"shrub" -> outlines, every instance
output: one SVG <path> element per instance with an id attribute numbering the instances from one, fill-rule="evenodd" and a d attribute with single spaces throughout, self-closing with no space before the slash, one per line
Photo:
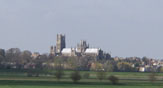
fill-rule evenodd
<path id="1" fill-rule="evenodd" d="M 71 79 L 72 79 L 74 83 L 77 83 L 81 78 L 80 72 L 78 71 L 73 71 L 75 72 L 71 73 Z"/>
<path id="2" fill-rule="evenodd" d="M 62 78 L 64 74 L 63 70 L 58 70 L 54 73 L 56 74 L 54 74 L 58 81 Z"/>
<path id="3" fill-rule="evenodd" d="M 119 84 L 118 83 L 119 80 L 118 77 L 114 76 L 109 76 L 108 80 L 110 80 L 113 85 Z"/>
<path id="4" fill-rule="evenodd" d="M 90 75 L 89 73 L 84 73 L 83 78 L 87 79 L 91 76 Z"/>
<path id="5" fill-rule="evenodd" d="M 102 71 L 99 71 L 99 73 L 98 71 L 96 75 L 97 77 L 100 81 L 104 79 L 105 79 L 106 75 L 106 72 Z"/>

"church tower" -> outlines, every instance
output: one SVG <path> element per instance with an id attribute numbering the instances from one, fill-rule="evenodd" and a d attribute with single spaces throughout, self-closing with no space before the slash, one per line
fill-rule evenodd
<path id="1" fill-rule="evenodd" d="M 65 36 L 66 35 L 58 34 L 57 35 L 57 40 L 56 49 L 56 53 L 60 54 L 62 50 L 62 49 L 66 47 Z"/>
<path id="2" fill-rule="evenodd" d="M 51 46 L 50 49 L 50 54 L 52 55 L 56 55 L 56 47 L 55 46 Z"/>
<path id="3" fill-rule="evenodd" d="M 89 48 L 89 46 L 86 41 L 82 40 L 81 39 L 80 44 L 77 45 L 77 50 L 78 48 L 79 52 L 84 53 L 87 48 Z"/>

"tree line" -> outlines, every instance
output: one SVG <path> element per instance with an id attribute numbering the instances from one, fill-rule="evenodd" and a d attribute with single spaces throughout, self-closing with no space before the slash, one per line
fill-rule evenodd
<path id="1" fill-rule="evenodd" d="M 82 70 L 93 71 L 97 71 L 102 70 L 100 71 L 118 72 L 138 72 L 140 67 L 142 66 L 149 65 L 151 70 L 151 71 L 162 72 L 163 72 L 163 68 L 161 66 L 156 68 L 153 66 L 152 65 L 150 59 L 146 57 L 141 58 L 137 57 L 133 57 L 122 59 L 111 58 L 107 59 L 99 59 L 99 60 L 92 56 L 72 57 L 56 56 L 48 54 L 38 54 L 35 56 L 28 50 L 22 51 L 18 48 L 13 48 L 6 50 L 0 49 L 0 69 L 28 69 L 32 72 L 38 72 L 46 69 L 57 69 L 60 64 L 64 70 Z M 38 75 L 37 73 L 36 75 Z"/>

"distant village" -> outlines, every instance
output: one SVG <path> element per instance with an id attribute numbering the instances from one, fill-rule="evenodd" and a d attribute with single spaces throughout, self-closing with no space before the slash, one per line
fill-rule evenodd
<path id="1" fill-rule="evenodd" d="M 85 40 L 81 40 L 79 44 L 78 43 L 76 47 L 67 48 L 66 45 L 66 36 L 62 34 L 57 34 L 56 45 L 50 47 L 50 52 L 47 54 L 40 54 L 37 52 L 32 53 L 29 51 L 28 50 L 22 51 L 20 49 L 16 48 L 12 48 L 8 50 L 0 49 L 0 68 L 3 69 L 44 69 L 51 68 L 55 67 L 58 63 L 61 63 L 64 69 L 72 69 L 77 68 L 81 70 L 98 70 L 120 72 L 163 72 L 163 60 L 154 59 L 145 57 L 142 58 L 138 57 L 129 57 L 125 58 L 117 57 L 111 57 L 111 55 L 110 54 L 103 51 L 102 49 L 98 48 L 91 48 L 89 44 Z M 60 61 L 62 62 L 58 62 L 59 61 Z"/>
<path id="2" fill-rule="evenodd" d="M 119 57 L 114 57 L 114 61 L 122 61 L 131 62 L 132 63 L 132 67 L 135 68 L 139 69 L 136 71 L 143 72 L 163 72 L 163 67 L 162 69 L 163 65 L 163 60 L 150 58 L 146 57 L 141 58 L 139 57 L 129 57 L 125 58 Z"/>

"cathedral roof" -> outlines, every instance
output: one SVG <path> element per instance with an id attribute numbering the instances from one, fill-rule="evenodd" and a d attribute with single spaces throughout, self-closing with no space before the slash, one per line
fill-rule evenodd
<path id="1" fill-rule="evenodd" d="M 62 53 L 72 53 L 72 50 L 74 49 L 70 48 L 64 48 L 62 51 Z"/>
<path id="2" fill-rule="evenodd" d="M 97 48 L 89 48 L 87 49 L 86 49 L 85 53 L 97 53 L 95 54 L 99 53 L 99 50 L 101 49 Z"/>

